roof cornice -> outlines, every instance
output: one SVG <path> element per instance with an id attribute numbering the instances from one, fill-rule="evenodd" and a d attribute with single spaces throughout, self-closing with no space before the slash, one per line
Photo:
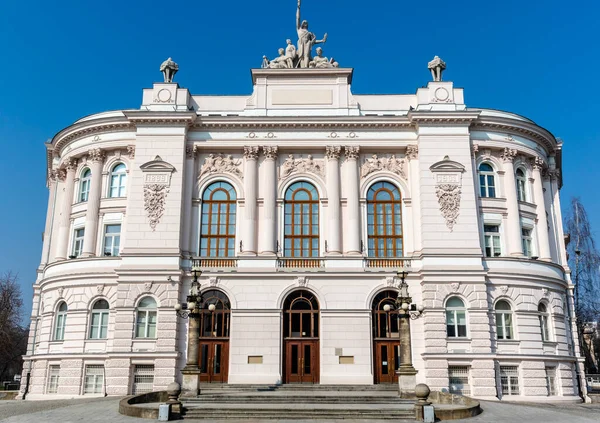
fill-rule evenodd
<path id="1" fill-rule="evenodd" d="M 543 145 L 549 153 L 554 153 L 558 147 L 558 143 L 553 134 L 544 128 L 534 123 L 526 121 L 495 116 L 480 116 L 471 126 L 471 130 L 491 130 L 504 132 L 510 134 L 523 135 L 536 141 Z"/>
<path id="2" fill-rule="evenodd" d="M 123 112 L 127 119 L 136 126 L 143 125 L 153 125 L 174 126 L 184 125 L 189 126 L 196 120 L 197 116 L 196 112 L 191 111 L 181 112 L 153 111 L 141 110 L 137 111 L 125 111 Z"/>

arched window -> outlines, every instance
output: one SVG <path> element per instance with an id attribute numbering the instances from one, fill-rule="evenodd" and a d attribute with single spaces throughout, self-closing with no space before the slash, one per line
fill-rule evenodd
<path id="1" fill-rule="evenodd" d="M 228 338 L 230 331 L 230 311 L 231 307 L 229 299 L 223 292 L 216 290 L 211 290 L 206 292 L 202 295 L 204 299 L 203 303 L 203 307 L 201 311 L 201 320 L 200 324 L 201 332 L 201 337 L 220 338 Z"/>
<path id="2" fill-rule="evenodd" d="M 494 170 L 490 164 L 486 163 L 480 163 L 479 168 L 480 197 L 485 198 L 496 198 L 495 177 Z"/>
<path id="3" fill-rule="evenodd" d="M 136 338 L 156 338 L 157 312 L 157 305 L 155 300 L 151 297 L 145 297 L 138 302 L 136 317 L 136 330 L 135 334 Z"/>
<path id="4" fill-rule="evenodd" d="M 497 335 L 498 340 L 508 340 L 513 339 L 512 316 L 512 312 L 510 304 L 506 300 L 501 300 L 496 303 L 495 308 Z"/>
<path id="5" fill-rule="evenodd" d="M 201 257 L 235 257 L 235 251 L 236 201 L 236 192 L 232 185 L 226 182 L 217 182 L 208 186 L 205 190 L 202 197 L 201 227 L 200 250 Z"/>
<path id="6" fill-rule="evenodd" d="M 368 191 L 367 196 L 367 215 L 368 237 L 368 253 L 369 257 L 399 257 L 403 256 L 402 218 L 401 209 L 401 194 L 397 187 L 388 182 L 379 182 L 372 185 Z"/>
<path id="7" fill-rule="evenodd" d="M 90 169 L 86 168 L 82 173 L 80 181 L 79 198 L 79 202 L 84 202 L 88 201 L 88 199 L 92 174 Z"/>
<path id="8" fill-rule="evenodd" d="M 318 194 L 316 188 L 311 184 L 307 182 L 296 182 L 289 187 L 285 194 L 285 202 L 284 257 L 319 257 L 319 207 Z"/>
<path id="9" fill-rule="evenodd" d="M 375 297 L 372 304 L 373 330 L 373 335 L 374 339 L 385 338 L 390 338 L 399 339 L 399 316 L 398 311 L 396 308 L 396 300 L 398 296 L 398 293 L 394 291 L 383 291 Z"/>
<path id="10" fill-rule="evenodd" d="M 94 303 L 92 310 L 90 324 L 89 339 L 107 339 L 107 333 L 109 313 L 109 305 L 107 301 L 102 298 Z"/>
<path id="11" fill-rule="evenodd" d="M 523 169 L 519 167 L 516 171 L 516 176 L 517 192 L 518 200 L 523 202 L 527 201 L 527 195 L 526 191 L 527 181 L 526 175 Z"/>
<path id="12" fill-rule="evenodd" d="M 547 342 L 545 341 L 550 341 L 549 320 L 549 313 L 547 312 L 547 308 L 544 303 L 540 303 L 538 306 L 539 318 L 542 341 Z"/>
<path id="13" fill-rule="evenodd" d="M 446 312 L 447 334 L 448 338 L 453 338 L 466 337 L 467 335 L 466 310 L 463 301 L 457 297 L 451 297 L 446 304 Z"/>
<path id="14" fill-rule="evenodd" d="M 126 193 L 126 181 L 127 177 L 125 164 L 119 163 L 114 166 L 111 173 L 110 182 L 110 186 L 109 197 L 115 198 L 116 197 L 125 197 Z"/>
<path id="15" fill-rule="evenodd" d="M 284 334 L 284 338 L 319 338 L 319 305 L 317 299 L 311 292 L 305 290 L 301 290 L 292 293 L 287 297 L 283 305 L 284 315 L 284 324 L 283 328 Z"/>
<path id="16" fill-rule="evenodd" d="M 56 318 L 55 317 L 54 340 L 56 341 L 60 341 L 64 340 L 64 334 L 66 322 L 67 312 L 67 306 L 66 302 L 62 301 L 57 309 Z"/>

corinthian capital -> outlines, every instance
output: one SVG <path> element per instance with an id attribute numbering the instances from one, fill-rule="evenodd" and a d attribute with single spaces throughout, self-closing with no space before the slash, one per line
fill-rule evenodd
<path id="1" fill-rule="evenodd" d="M 244 153 L 243 155 L 246 160 L 257 160 L 258 156 L 259 147 L 257 146 L 244 146 Z"/>
<path id="2" fill-rule="evenodd" d="M 69 158 L 70 159 L 66 159 L 63 163 L 64 168 L 68 171 L 75 171 L 77 167 L 77 159 Z"/>
<path id="3" fill-rule="evenodd" d="M 337 160 L 339 160 L 341 151 L 341 147 L 339 146 L 326 146 L 326 155 L 327 159 L 332 160 L 332 159 Z"/>
<path id="4" fill-rule="evenodd" d="M 360 147 L 356 146 L 345 146 L 345 154 L 348 160 L 358 160 L 359 158 L 360 151 Z"/>
<path id="5" fill-rule="evenodd" d="M 262 149 L 266 159 L 272 160 L 276 160 L 278 156 L 278 146 L 263 146 Z"/>
<path id="6" fill-rule="evenodd" d="M 418 146 L 416 145 L 408 145 L 406 151 L 406 158 L 409 160 L 413 160 L 418 158 Z"/>
<path id="7" fill-rule="evenodd" d="M 516 149 L 509 149 L 507 146 L 502 153 L 501 155 L 501 159 L 505 162 L 513 162 L 518 153 Z"/>
<path id="8" fill-rule="evenodd" d="M 94 162 L 101 162 L 104 160 L 105 156 L 104 152 L 100 148 L 96 148 L 88 151 L 88 160 Z"/>
<path id="9" fill-rule="evenodd" d="M 198 151 L 198 147 L 193 145 L 189 145 L 191 146 L 186 146 L 186 157 L 192 159 L 190 158 L 195 158 L 196 155 Z"/>

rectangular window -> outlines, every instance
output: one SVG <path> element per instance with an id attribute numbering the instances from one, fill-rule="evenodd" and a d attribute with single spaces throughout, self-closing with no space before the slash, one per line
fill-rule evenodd
<path id="1" fill-rule="evenodd" d="M 459 310 L 449 310 L 446 312 L 447 324 L 447 336 L 452 338 L 461 337 L 467 337 L 466 319 L 466 315 L 465 311 Z"/>
<path id="2" fill-rule="evenodd" d="M 103 393 L 104 371 L 104 365 L 88 365 L 85 369 L 84 394 L 99 394 Z"/>
<path id="3" fill-rule="evenodd" d="M 47 393 L 57 393 L 58 391 L 60 365 L 50 365 L 48 370 L 47 387 Z"/>
<path id="4" fill-rule="evenodd" d="M 470 395 L 470 391 L 469 374 L 470 366 L 448 366 L 449 382 L 449 392 L 454 394 L 465 395 Z"/>
<path id="5" fill-rule="evenodd" d="M 519 387 L 518 366 L 500 366 L 500 375 L 501 381 L 502 395 L 520 395 Z"/>
<path id="6" fill-rule="evenodd" d="M 137 312 L 136 333 L 136 338 L 155 338 L 156 336 L 157 311 L 141 310 Z"/>
<path id="7" fill-rule="evenodd" d="M 545 368 L 546 374 L 546 378 L 548 393 L 549 396 L 556 396 L 557 394 L 556 383 L 556 368 L 554 367 L 547 367 Z"/>
<path id="8" fill-rule="evenodd" d="M 55 341 L 60 341 L 64 340 L 65 323 L 66 319 L 66 313 L 62 312 L 58 312 L 56 316 L 56 324 L 54 338 Z"/>
<path id="9" fill-rule="evenodd" d="M 497 257 L 501 255 L 501 245 L 500 240 L 499 225 L 484 225 L 485 252 L 486 257 Z"/>
<path id="10" fill-rule="evenodd" d="M 150 392 L 152 392 L 153 388 L 154 374 L 154 365 L 135 365 L 134 370 L 134 376 L 133 381 L 132 394 L 135 395 Z"/>
<path id="11" fill-rule="evenodd" d="M 496 312 L 496 320 L 497 338 L 500 340 L 508 340 L 513 339 L 512 322 L 512 313 L 508 312 Z"/>
<path id="12" fill-rule="evenodd" d="M 79 228 L 81 229 L 75 229 L 74 234 L 73 242 L 72 255 L 71 255 L 73 258 L 81 255 L 83 247 L 84 236 L 84 232 L 85 232 L 84 228 Z"/>
<path id="13" fill-rule="evenodd" d="M 522 228 L 522 243 L 523 253 L 525 257 L 532 257 L 532 230 L 530 229 Z"/>
<path id="14" fill-rule="evenodd" d="M 106 339 L 107 337 L 108 319 L 109 315 L 108 311 L 94 311 L 91 316 L 90 335 L 90 339 Z"/>
<path id="15" fill-rule="evenodd" d="M 119 256 L 120 244 L 121 224 L 113 224 L 105 226 L 104 245 L 104 256 Z"/>

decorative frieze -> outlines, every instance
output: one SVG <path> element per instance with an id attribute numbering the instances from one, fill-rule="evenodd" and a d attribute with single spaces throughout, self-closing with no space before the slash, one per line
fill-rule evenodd
<path id="1" fill-rule="evenodd" d="M 276 160 L 278 156 L 278 146 L 263 146 L 262 149 L 266 159 L 269 160 Z"/>
<path id="2" fill-rule="evenodd" d="M 88 151 L 88 155 L 87 160 L 93 162 L 103 162 L 104 158 L 105 158 L 105 154 L 103 150 L 99 148 L 95 148 Z"/>
<path id="3" fill-rule="evenodd" d="M 380 171 L 388 171 L 396 174 L 400 176 L 404 179 L 407 179 L 405 171 L 405 160 L 399 159 L 393 154 L 388 158 L 380 158 L 376 153 L 370 158 L 366 159 L 365 163 L 361 166 L 361 179 L 373 172 Z"/>
<path id="4" fill-rule="evenodd" d="M 315 160 L 312 155 L 308 154 L 307 158 L 303 158 L 295 159 L 293 154 L 289 154 L 288 157 L 283 164 L 280 171 L 280 179 L 286 178 L 288 176 L 294 173 L 313 173 L 318 175 L 324 178 L 324 169 L 323 165 L 322 160 Z"/>
<path id="5" fill-rule="evenodd" d="M 413 160 L 418 159 L 418 146 L 416 145 L 408 145 L 407 147 L 406 154 L 406 158 L 409 160 Z"/>
<path id="6" fill-rule="evenodd" d="M 205 162 L 202 166 L 200 172 L 200 177 L 208 174 L 223 173 L 230 173 L 240 178 L 244 178 L 242 172 L 240 169 L 240 162 L 233 159 L 233 155 L 225 155 L 221 153 L 216 155 L 212 153 L 205 158 Z"/>
<path id="7" fill-rule="evenodd" d="M 326 146 L 326 156 L 328 160 L 339 160 L 341 152 L 341 146 Z"/>
<path id="8" fill-rule="evenodd" d="M 356 146 L 346 146 L 345 149 L 345 154 L 347 159 L 350 160 L 358 160 L 360 155 L 360 147 Z"/>
<path id="9" fill-rule="evenodd" d="M 244 159 L 249 160 L 257 160 L 258 158 L 259 147 L 257 146 L 244 146 L 244 151 L 243 155 Z"/>
<path id="10" fill-rule="evenodd" d="M 519 152 L 515 149 L 511 149 L 507 147 L 506 147 L 501 154 L 501 159 L 505 162 L 513 162 L 518 153 Z"/>

